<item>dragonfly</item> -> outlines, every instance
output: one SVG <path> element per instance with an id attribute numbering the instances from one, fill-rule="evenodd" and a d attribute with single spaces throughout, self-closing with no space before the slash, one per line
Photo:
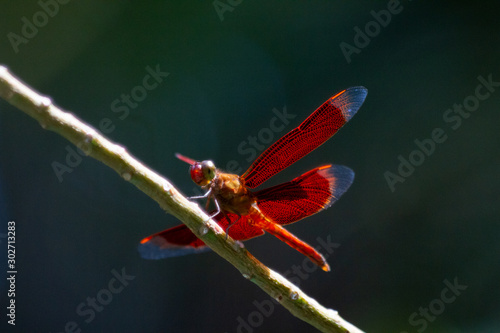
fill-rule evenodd
<path id="1" fill-rule="evenodd" d="M 252 190 L 270 178 L 302 158 L 331 138 L 339 129 L 353 117 L 362 105 L 367 95 L 367 89 L 359 85 L 343 90 L 327 100 L 299 125 L 274 143 L 258 157 L 244 174 L 240 176 L 224 172 L 216 167 L 212 161 L 208 160 L 200 162 L 176 153 L 177 158 L 190 164 L 189 170 L 192 181 L 206 190 L 205 195 L 191 198 L 207 198 L 206 206 L 207 212 L 212 199 L 217 207 L 208 214 L 235 240 L 244 241 L 262 235 L 266 232 L 276 237 L 307 257 L 324 271 L 330 271 L 330 267 L 321 253 L 291 233 L 283 227 L 326 209 L 334 203 L 348 190 L 354 179 L 354 172 L 346 166 L 328 164 L 315 168 L 288 182 L 257 191 Z M 141 240 L 138 249 L 144 259 L 159 259 L 203 252 L 210 249 L 186 226 L 182 224 L 152 235 Z"/>

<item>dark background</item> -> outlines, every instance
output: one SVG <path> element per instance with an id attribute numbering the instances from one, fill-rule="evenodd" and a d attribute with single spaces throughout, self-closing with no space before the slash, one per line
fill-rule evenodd
<path id="1" fill-rule="evenodd" d="M 8 34 L 22 35 L 23 17 L 30 21 L 43 8 L 35 1 L 13 1 L 0 4 L 0 62 L 41 93 L 52 97 L 56 104 L 96 127 L 107 117 L 115 127 L 107 136 L 126 147 L 133 155 L 169 179 L 187 195 L 196 194 L 184 163 L 173 158 L 176 151 L 197 159 L 213 159 L 220 168 L 235 159 L 244 171 L 250 164 L 249 156 L 238 152 L 238 145 L 270 124 L 273 108 L 297 115 L 275 139 L 292 129 L 330 96 L 350 86 L 363 85 L 370 91 L 365 103 L 356 116 L 327 144 L 269 181 L 265 186 L 287 181 L 318 165 L 329 163 L 348 165 L 357 173 L 353 186 L 334 207 L 289 227 L 294 234 L 316 246 L 318 235 L 341 245 L 328 259 L 332 272 L 313 271 L 299 286 L 326 307 L 336 309 L 343 317 L 367 332 L 500 332 L 499 198 L 500 90 L 498 86 L 456 130 L 442 118 L 446 111 L 475 93 L 479 75 L 500 82 L 499 56 L 498 1 L 400 1 L 402 10 L 347 62 L 339 45 L 344 42 L 354 46 L 355 26 L 363 30 L 374 18 L 370 12 L 387 9 L 388 1 L 315 1 L 301 2 L 237 1 L 220 18 L 212 2 L 161 1 L 139 2 L 74 1 L 59 5 L 58 11 L 15 51 Z M 6 325 L 7 281 L 1 278 L 1 332 L 60 332 L 72 321 L 84 332 L 238 332 L 239 322 L 253 320 L 255 327 L 239 328 L 239 332 L 310 332 L 315 330 L 277 305 L 268 318 L 258 314 L 254 300 L 260 303 L 270 298 L 214 253 L 149 262 L 139 257 L 136 247 L 142 237 L 180 223 L 159 208 L 157 204 L 101 163 L 86 157 L 59 181 L 52 168 L 54 160 L 64 165 L 70 144 L 59 135 L 44 130 L 32 119 L 0 100 L 0 231 L 2 272 L 6 272 L 6 222 L 16 221 L 16 327 Z M 268 234 L 246 243 L 247 248 L 265 264 L 282 273 L 303 262 L 303 256 Z M 418 148 L 414 140 L 429 139 L 434 128 L 442 128 L 447 138 L 392 192 L 383 174 L 398 172 L 399 156 L 406 158 Z M 170 74 L 125 116 L 112 110 L 111 103 L 141 84 L 149 66 Z M 135 277 L 94 316 L 78 314 L 75 309 L 89 297 L 106 297 L 113 270 Z M 441 302 L 442 295 L 450 297 L 445 280 L 468 287 L 448 303 Z M 437 315 L 424 319 L 417 312 L 430 306 Z"/>

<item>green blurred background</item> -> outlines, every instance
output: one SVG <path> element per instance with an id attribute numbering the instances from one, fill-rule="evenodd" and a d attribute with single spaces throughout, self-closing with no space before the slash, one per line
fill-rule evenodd
<path id="1" fill-rule="evenodd" d="M 350 86 L 364 85 L 370 92 L 359 113 L 327 144 L 269 181 L 266 186 L 287 181 L 318 165 L 331 163 L 347 165 L 357 173 L 353 186 L 334 207 L 287 228 L 314 246 L 319 235 L 341 245 L 328 258 L 332 273 L 316 270 L 300 281 L 301 289 L 366 332 L 500 332 L 499 151 L 500 87 L 496 87 L 456 129 L 443 119 L 448 109 L 472 98 L 481 77 L 500 82 L 498 1 L 401 1 L 398 7 L 388 1 L 215 1 L 169 1 L 133 2 L 71 1 L 66 4 L 44 1 L 5 1 L 0 4 L 0 63 L 57 104 L 97 128 L 106 117 L 115 126 L 106 136 L 126 147 L 136 157 L 172 181 L 186 196 L 197 193 L 184 163 L 173 158 L 176 151 L 197 159 L 211 159 L 223 169 L 233 159 L 244 171 L 253 161 L 237 147 L 268 126 L 276 108 L 297 116 L 274 139 L 296 126 L 330 96 Z M 86 157 L 59 181 L 51 165 L 56 161 L 64 165 L 70 144 L 60 136 L 42 129 L 34 120 L 0 100 L 0 242 L 6 248 L 7 221 L 16 221 L 16 327 L 6 324 L 7 280 L 0 282 L 2 306 L 1 332 L 138 332 L 311 332 L 315 329 L 275 305 L 271 314 L 259 312 L 257 304 L 265 304 L 269 297 L 214 253 L 155 261 L 142 260 L 135 248 L 142 237 L 180 223 L 159 209 L 158 205 L 101 163 Z M 303 262 L 303 256 L 268 234 L 244 244 L 257 258 L 282 274 Z M 399 157 L 418 157 L 416 141 L 429 139 L 434 128 L 441 128 L 447 137 L 407 178 L 390 189 L 385 172 L 398 173 Z M 170 73 L 125 113 L 111 106 L 123 94 L 139 93 L 148 67 Z M 347 59 L 340 48 L 342 42 L 355 46 L 355 26 L 364 30 L 367 23 L 373 37 Z M 399 12 L 382 28 L 372 15 L 389 7 Z M 131 277 L 119 293 L 114 278 L 117 271 Z M 463 285 L 452 301 L 446 281 Z M 0 262 L 6 272 L 6 250 L 1 251 Z M 89 300 L 96 297 L 102 303 L 92 310 Z M 24 24 L 38 23 L 37 31 L 29 30 Z"/>

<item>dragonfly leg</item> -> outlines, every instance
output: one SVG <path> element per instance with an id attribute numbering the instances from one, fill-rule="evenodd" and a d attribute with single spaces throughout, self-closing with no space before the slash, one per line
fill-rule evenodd
<path id="1" fill-rule="evenodd" d="M 217 200 L 217 199 L 214 198 L 214 200 L 216 207 L 216 211 L 208 217 L 211 219 L 213 218 L 221 212 L 220 206 Z M 207 205 L 207 211 L 208 209 L 208 203 Z"/>
<path id="2" fill-rule="evenodd" d="M 188 199 L 199 199 L 208 197 L 211 193 L 212 189 L 210 188 L 204 195 L 200 196 L 196 196 L 188 197 Z"/>
<path id="3" fill-rule="evenodd" d="M 228 238 L 228 234 L 230 227 L 237 223 L 240 220 L 241 216 L 240 214 L 236 214 L 238 215 L 238 219 L 237 219 L 233 222 L 232 223 L 227 214 L 223 211 L 222 210 L 223 214 L 228 222 L 229 223 L 226 229 L 225 228 L 226 237 L 226 241 Z"/>
<path id="4" fill-rule="evenodd" d="M 207 211 L 209 211 L 210 200 L 212 196 L 208 196 L 207 199 L 205 207 L 206 212 Z"/>
<path id="5" fill-rule="evenodd" d="M 207 198 L 207 201 L 205 206 L 205 210 L 208 211 L 210 202 L 210 199 L 214 196 L 210 194 L 212 189 L 210 188 L 203 196 L 199 196 L 189 197 L 189 199 L 194 199 Z M 214 197 L 214 201 L 216 206 L 216 211 L 208 217 L 211 219 L 215 217 L 215 216 L 221 212 L 220 207 L 218 202 Z"/>

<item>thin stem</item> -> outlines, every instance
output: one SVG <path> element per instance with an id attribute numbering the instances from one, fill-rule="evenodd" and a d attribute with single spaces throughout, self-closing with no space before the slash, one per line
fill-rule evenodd
<path id="1" fill-rule="evenodd" d="M 269 269 L 231 238 L 226 239 L 225 234 L 219 225 L 211 220 L 199 207 L 182 196 L 170 182 L 147 167 L 127 152 L 125 148 L 107 139 L 95 129 L 81 121 L 71 114 L 63 111 L 52 103 L 51 99 L 39 94 L 10 74 L 6 67 L 0 66 L 0 97 L 37 120 L 43 128 L 57 133 L 69 140 L 88 155 L 102 162 L 113 169 L 125 180 L 130 182 L 158 203 L 163 209 L 183 222 L 203 241 L 218 254 L 235 266 L 244 277 L 252 281 L 297 317 L 309 323 L 322 332 L 351 332 L 358 333 L 362 331 L 342 319 L 336 311 L 324 307 L 279 274 Z"/>

